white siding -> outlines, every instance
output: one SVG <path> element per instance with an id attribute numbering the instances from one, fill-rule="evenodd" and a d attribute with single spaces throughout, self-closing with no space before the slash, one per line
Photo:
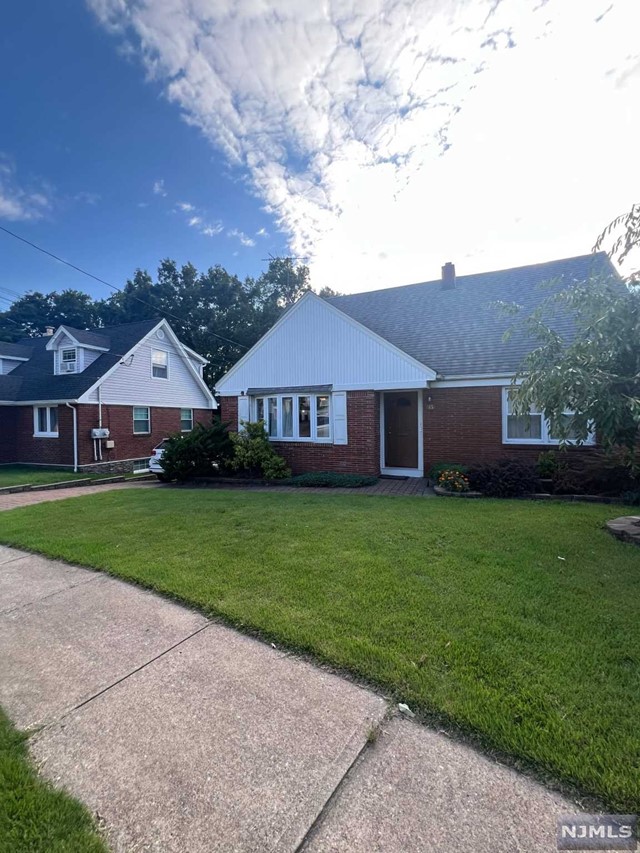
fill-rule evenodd
<path id="1" fill-rule="evenodd" d="M 249 388 L 299 387 L 332 384 L 334 389 L 354 387 L 367 388 L 402 387 L 402 383 L 426 383 L 433 373 L 373 335 L 345 315 L 329 306 L 321 299 L 312 295 L 306 295 L 297 304 L 274 330 L 263 338 L 245 360 L 217 385 L 217 390 L 222 394 L 234 396 Z"/>
<path id="2" fill-rule="evenodd" d="M 96 359 L 100 357 L 103 353 L 95 350 L 86 349 L 82 348 L 82 361 L 83 369 L 85 369 L 91 365 Z"/>
<path id="3" fill-rule="evenodd" d="M 129 366 L 122 364 L 101 385 L 101 395 L 103 403 L 196 408 L 211 408 L 211 404 L 173 344 L 166 338 L 162 341 L 151 339 L 143 343 L 135 352 Z M 152 349 L 163 349 L 169 353 L 169 379 L 151 378 L 151 355 Z M 93 402 L 98 399 L 95 391 L 90 398 Z"/>
<path id="4" fill-rule="evenodd" d="M 0 358 L 0 375 L 5 375 L 10 373 L 14 369 L 25 362 L 10 359 L 4 356 Z"/>

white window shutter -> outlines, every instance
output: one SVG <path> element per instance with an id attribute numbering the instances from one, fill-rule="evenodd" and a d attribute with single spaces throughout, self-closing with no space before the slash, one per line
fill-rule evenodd
<path id="1" fill-rule="evenodd" d="M 333 443 L 337 445 L 348 445 L 347 424 L 347 396 L 346 392 L 334 392 L 332 395 L 333 419 Z"/>
<path id="2" fill-rule="evenodd" d="M 239 432 L 243 431 L 242 422 L 248 422 L 250 419 L 250 407 L 249 405 L 250 401 L 248 396 L 240 396 L 238 399 L 238 430 Z"/>

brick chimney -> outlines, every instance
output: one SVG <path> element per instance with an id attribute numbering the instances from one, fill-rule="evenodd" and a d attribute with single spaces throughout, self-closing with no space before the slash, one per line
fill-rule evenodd
<path id="1" fill-rule="evenodd" d="M 55 327 L 48 325 L 46 326 L 45 327 L 45 331 L 44 336 L 48 337 L 53 336 L 55 329 Z"/>
<path id="2" fill-rule="evenodd" d="M 447 262 L 441 267 L 442 285 L 442 289 L 446 290 L 455 289 L 456 276 L 455 269 L 455 265 L 451 262 Z"/>

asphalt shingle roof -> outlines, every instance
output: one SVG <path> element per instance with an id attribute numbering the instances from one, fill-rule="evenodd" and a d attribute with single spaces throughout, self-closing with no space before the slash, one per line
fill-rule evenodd
<path id="1" fill-rule="evenodd" d="M 78 329 L 64 324 L 64 328 L 81 344 L 109 349 L 110 345 L 110 339 L 108 335 L 104 334 L 102 330 L 99 332 Z"/>
<path id="2" fill-rule="evenodd" d="M 14 402 L 56 400 L 75 400 L 86 391 L 150 331 L 158 324 L 159 318 L 104 328 L 97 333 L 73 330 L 74 336 L 77 331 L 84 335 L 82 342 L 87 344 L 99 338 L 110 343 L 110 352 L 103 353 L 80 374 L 53 375 L 53 352 L 45 350 L 50 337 L 26 338 L 12 346 L 31 347 L 30 361 L 22 363 L 9 374 L 0 376 L 0 400 Z M 103 346 L 104 343 L 90 343 L 95 346 Z"/>
<path id="3" fill-rule="evenodd" d="M 573 282 L 583 281 L 594 275 L 618 276 L 606 253 L 598 253 L 534 265 L 457 277 L 455 289 L 445 290 L 439 280 L 363 293 L 330 298 L 329 303 L 445 377 L 487 374 L 514 374 L 535 342 L 523 334 L 513 335 L 508 342 L 503 341 L 503 334 L 514 325 L 514 320 L 496 307 L 495 302 L 516 303 L 522 307 L 522 315 L 527 316 L 551 294 L 564 289 Z M 550 318 L 550 324 L 569 341 L 574 333 L 572 318 L 566 315 Z"/>
<path id="4" fill-rule="evenodd" d="M 0 357 L 29 358 L 31 354 L 32 350 L 31 346 L 26 346 L 22 344 L 5 342 L 0 341 Z"/>

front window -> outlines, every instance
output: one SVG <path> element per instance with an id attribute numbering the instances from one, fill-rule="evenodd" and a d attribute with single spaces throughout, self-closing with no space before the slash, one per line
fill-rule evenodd
<path id="1" fill-rule="evenodd" d="M 180 410 L 180 424 L 182 432 L 190 432 L 193 428 L 193 410 L 189 408 L 185 409 L 184 408 Z"/>
<path id="2" fill-rule="evenodd" d="M 298 420 L 299 438 L 311 438 L 311 398 L 308 396 L 300 396 L 298 399 Z"/>
<path id="3" fill-rule="evenodd" d="M 268 400 L 268 423 L 267 427 L 269 436 L 274 438 L 278 437 L 278 397 L 270 397 Z"/>
<path id="4" fill-rule="evenodd" d="M 519 414 L 515 412 L 509 389 L 504 389 L 503 405 L 504 415 L 503 443 L 524 444 L 559 444 L 561 440 L 559 436 L 554 435 L 549 421 L 539 407 L 532 406 L 529 413 Z M 569 443 L 576 442 L 579 438 L 576 430 L 569 429 L 565 440 Z M 573 411 L 567 410 L 562 415 L 563 422 L 570 424 L 574 415 Z M 595 435 L 593 431 L 583 443 L 588 444 L 595 444 Z"/>
<path id="5" fill-rule="evenodd" d="M 49 407 L 45 406 L 34 407 L 34 435 L 41 437 L 58 437 L 58 406 Z"/>
<path id="6" fill-rule="evenodd" d="M 152 376 L 156 378 L 168 379 L 168 353 L 163 350 L 152 350 Z"/>
<path id="7" fill-rule="evenodd" d="M 316 436 L 320 439 L 328 439 L 330 435 L 329 404 L 329 396 L 316 396 Z"/>
<path id="8" fill-rule="evenodd" d="M 282 397 L 282 436 L 288 438 L 293 438 L 293 397 Z"/>
<path id="9" fill-rule="evenodd" d="M 150 411 L 149 407 L 133 407 L 133 434 L 150 434 Z"/>
<path id="10" fill-rule="evenodd" d="M 272 440 L 310 441 L 327 442 L 331 440 L 331 399 L 329 394 L 312 395 L 308 394 L 297 395 L 288 394 L 254 399 L 252 412 L 254 421 L 264 420 L 267 433 Z"/>
<path id="11" fill-rule="evenodd" d="M 61 373 L 75 373 L 77 368 L 77 350 L 74 348 L 66 348 L 61 350 Z"/>

